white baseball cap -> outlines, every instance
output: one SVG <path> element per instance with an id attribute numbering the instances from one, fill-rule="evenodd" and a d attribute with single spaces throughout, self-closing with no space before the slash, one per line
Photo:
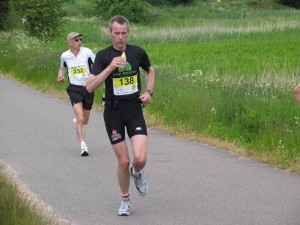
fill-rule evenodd
<path id="1" fill-rule="evenodd" d="M 72 32 L 67 35 L 67 40 L 68 42 L 72 39 L 79 36 L 84 36 L 80 33 L 76 32 Z"/>

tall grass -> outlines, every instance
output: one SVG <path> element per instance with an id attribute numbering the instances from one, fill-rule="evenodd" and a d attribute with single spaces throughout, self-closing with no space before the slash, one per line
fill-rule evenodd
<path id="1" fill-rule="evenodd" d="M 2 165 L 0 165 L 0 212 L 1 210 L 0 219 L 0 224 L 7 225 L 47 225 L 54 225 L 59 223 L 48 215 L 44 214 L 44 209 L 40 209 L 36 203 L 26 197 L 24 192 L 20 192 L 20 187 L 17 187 L 10 179 L 7 175 L 7 170 L 4 175 L 4 169 Z"/>
<path id="2" fill-rule="evenodd" d="M 204 134 L 234 143 L 239 146 L 247 149 L 247 155 L 256 156 L 265 161 L 284 168 L 292 168 L 299 171 L 299 156 L 300 152 L 299 143 L 300 128 L 299 123 L 299 110 L 294 102 L 293 91 L 294 86 L 300 81 L 299 50 L 297 39 L 300 33 L 298 29 L 288 28 L 284 31 L 275 31 L 245 34 L 234 36 L 225 35 L 218 37 L 214 36 L 213 40 L 203 40 L 196 44 L 182 44 L 177 46 L 174 44 L 172 49 L 168 44 L 156 48 L 152 45 L 148 49 L 155 52 L 155 63 L 160 64 L 159 60 L 170 66 L 163 70 L 162 75 L 158 74 L 157 88 L 159 92 L 154 103 L 149 107 L 152 113 L 160 112 L 167 124 L 183 126 L 186 131 L 195 130 L 199 135 Z"/>

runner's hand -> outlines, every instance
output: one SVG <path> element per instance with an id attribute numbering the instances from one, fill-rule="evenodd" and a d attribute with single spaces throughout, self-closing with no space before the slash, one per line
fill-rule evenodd
<path id="1" fill-rule="evenodd" d="M 114 69 L 118 67 L 119 68 L 124 68 L 124 67 L 126 64 L 126 58 L 122 57 L 115 57 L 112 61 L 110 65 L 110 66 L 114 67 Z"/>
<path id="2" fill-rule="evenodd" d="M 140 100 L 145 104 L 149 104 L 151 101 L 151 96 L 149 92 L 148 91 L 146 92 L 139 97 Z"/>

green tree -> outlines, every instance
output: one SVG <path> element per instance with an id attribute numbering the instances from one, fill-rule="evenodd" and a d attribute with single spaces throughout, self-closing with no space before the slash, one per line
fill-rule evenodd
<path id="1" fill-rule="evenodd" d="M 130 22 L 141 23 L 146 22 L 149 16 L 148 10 L 148 3 L 144 0 L 98 0 L 97 3 L 98 7 L 98 11 L 100 15 L 103 19 L 108 19 L 116 15 L 122 15 L 126 17 Z"/>
<path id="2" fill-rule="evenodd" d="M 20 13 L 23 18 L 23 23 L 26 29 L 30 35 L 35 36 L 44 40 L 52 39 L 58 33 L 59 27 L 62 22 L 63 12 L 63 0 L 13 0 L 13 5 L 16 11 L 20 12 Z"/>

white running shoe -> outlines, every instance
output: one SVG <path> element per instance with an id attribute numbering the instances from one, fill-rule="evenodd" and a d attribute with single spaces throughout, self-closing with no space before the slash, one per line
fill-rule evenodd
<path id="1" fill-rule="evenodd" d="M 76 128 L 77 124 L 77 119 L 75 117 L 73 120 L 74 127 Z"/>
<path id="2" fill-rule="evenodd" d="M 129 216 L 131 212 L 131 203 L 129 198 L 125 198 L 127 199 L 122 199 L 121 204 L 118 210 L 118 215 L 121 216 Z"/>
<path id="3" fill-rule="evenodd" d="M 136 188 L 141 196 L 145 196 L 146 195 L 148 190 L 148 186 L 145 179 L 144 180 L 143 171 L 139 173 L 138 177 L 137 175 L 136 177 L 133 173 L 133 166 L 131 165 L 129 169 L 130 170 L 130 174 L 134 181 L 136 186 Z"/>
<path id="4" fill-rule="evenodd" d="M 81 148 L 81 156 L 88 156 L 89 155 L 88 151 L 88 147 L 86 145 L 82 145 Z"/>

